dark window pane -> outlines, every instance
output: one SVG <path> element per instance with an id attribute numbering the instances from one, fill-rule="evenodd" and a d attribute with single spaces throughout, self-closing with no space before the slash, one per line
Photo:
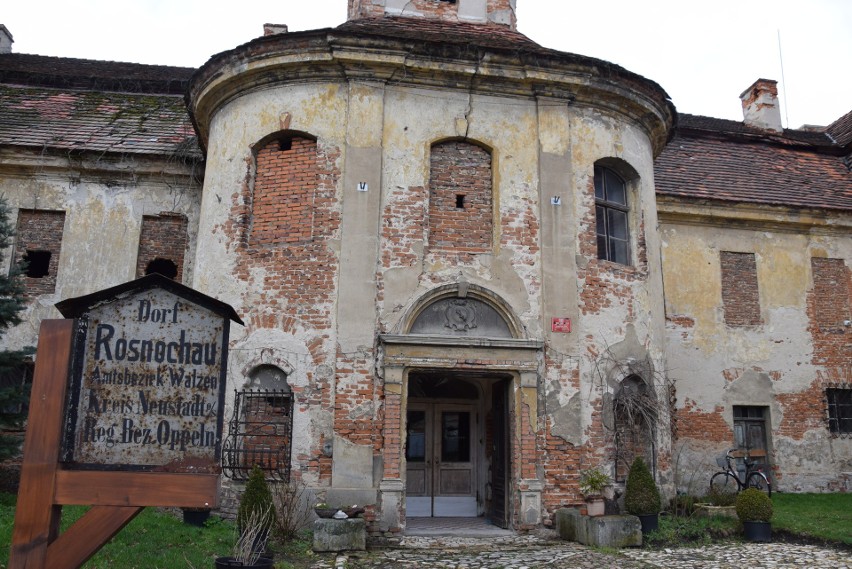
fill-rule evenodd
<path id="1" fill-rule="evenodd" d="M 598 258 L 601 259 L 608 260 L 607 243 L 607 238 L 603 235 L 597 235 Z"/>
<path id="2" fill-rule="evenodd" d="M 605 200 L 604 184 L 603 175 L 600 168 L 595 167 L 594 172 L 594 177 L 595 195 L 596 199 Z"/>
<path id="3" fill-rule="evenodd" d="M 627 242 L 615 239 L 610 239 L 611 255 L 610 261 L 622 264 L 628 264 L 628 251 Z"/>
<path id="4" fill-rule="evenodd" d="M 601 206 L 596 206 L 596 231 L 598 235 L 606 235 L 606 209 Z"/>
<path id="5" fill-rule="evenodd" d="M 442 462 L 470 462 L 470 414 L 467 412 L 443 412 L 441 415 L 441 435 L 442 439 L 441 452 L 441 458 Z"/>
<path id="6" fill-rule="evenodd" d="M 425 447 L 426 435 L 426 420 L 424 411 L 408 411 L 407 416 L 406 458 L 410 462 L 424 462 L 426 451 Z"/>
<path id="7" fill-rule="evenodd" d="M 626 205 L 626 195 L 624 182 L 614 173 L 606 169 L 605 180 L 606 197 L 607 201 L 623 205 Z"/>
<path id="8" fill-rule="evenodd" d="M 608 228 L 610 237 L 623 240 L 627 240 L 628 236 L 627 225 L 627 215 L 624 211 L 609 209 L 609 219 Z"/>

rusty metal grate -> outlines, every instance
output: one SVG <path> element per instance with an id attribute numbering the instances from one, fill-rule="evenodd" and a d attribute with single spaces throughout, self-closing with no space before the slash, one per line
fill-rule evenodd
<path id="1" fill-rule="evenodd" d="M 292 420 L 293 400 L 290 390 L 254 390 L 235 392 L 234 412 L 229 425 L 228 435 L 224 441 L 222 453 L 222 465 L 225 476 L 235 480 L 246 480 L 255 464 L 263 470 L 268 480 L 289 481 L 292 440 Z"/>

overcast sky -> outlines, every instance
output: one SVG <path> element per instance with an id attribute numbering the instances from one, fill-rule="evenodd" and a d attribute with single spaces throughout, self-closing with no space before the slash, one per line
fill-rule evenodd
<path id="1" fill-rule="evenodd" d="M 756 2 L 733 0 L 518 0 L 518 29 L 545 47 L 609 60 L 659 83 L 670 95 L 679 111 L 742 121 L 739 94 L 759 78 L 778 79 L 784 125 L 795 128 L 805 124 L 827 125 L 852 109 L 852 0 L 779 0 Z M 201 66 L 211 55 L 237 46 L 261 35 L 264 22 L 286 24 L 294 31 L 336 26 L 345 20 L 347 0 L 248 0 L 224 3 L 207 0 L 6 0 L 0 11 L 0 20 L 14 36 L 13 52 L 193 67 Z M 779 55 L 779 30 L 783 59 L 784 83 Z"/>

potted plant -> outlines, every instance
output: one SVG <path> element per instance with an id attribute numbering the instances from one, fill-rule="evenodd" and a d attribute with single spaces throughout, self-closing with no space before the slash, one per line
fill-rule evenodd
<path id="1" fill-rule="evenodd" d="M 263 550 L 257 547 L 258 541 L 264 541 L 269 529 L 267 521 L 271 512 L 271 503 L 266 510 L 254 510 L 245 518 L 236 543 L 230 557 L 220 557 L 215 560 L 215 569 L 235 568 L 268 569 L 273 569 L 273 558 L 263 555 Z"/>
<path id="2" fill-rule="evenodd" d="M 238 539 L 231 557 L 216 558 L 216 568 L 239 567 L 249 567 L 259 569 L 272 568 L 272 559 L 266 552 L 269 533 L 274 521 L 273 498 L 263 472 L 259 467 L 255 466 L 252 470 L 241 498 L 237 514 L 237 523 Z"/>
<path id="3" fill-rule="evenodd" d="M 771 526 L 770 521 L 773 514 L 773 508 L 771 500 L 767 494 L 756 488 L 749 488 L 738 494 L 735 505 L 737 516 L 743 524 L 745 536 L 748 541 L 759 542 L 769 542 L 771 538 Z"/>
<path id="4" fill-rule="evenodd" d="M 631 465 L 626 482 L 625 495 L 625 508 L 629 514 L 638 516 L 642 525 L 643 534 L 658 529 L 659 515 L 661 507 L 661 497 L 655 482 L 645 462 L 641 457 L 637 457 Z"/>
<path id="5" fill-rule="evenodd" d="M 333 517 L 338 510 L 338 508 L 332 508 L 328 503 L 322 502 L 314 505 L 314 511 L 319 518 L 329 519 Z"/>
<path id="6" fill-rule="evenodd" d="M 605 490 L 611 483 L 610 477 L 600 469 L 596 467 L 581 472 L 580 483 L 580 491 L 584 497 L 587 505 L 587 511 L 589 516 L 600 516 L 605 514 L 605 500 L 603 494 Z"/>

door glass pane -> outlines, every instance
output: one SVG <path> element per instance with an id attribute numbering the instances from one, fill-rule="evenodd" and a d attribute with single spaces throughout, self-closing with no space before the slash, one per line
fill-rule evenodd
<path id="1" fill-rule="evenodd" d="M 470 412 L 456 412 L 444 411 L 441 417 L 441 435 L 442 439 L 441 452 L 441 458 L 442 462 L 470 462 Z"/>
<path id="2" fill-rule="evenodd" d="M 407 413 L 406 459 L 410 462 L 425 462 L 426 421 L 426 415 L 424 411 L 418 411 L 414 410 Z"/>

